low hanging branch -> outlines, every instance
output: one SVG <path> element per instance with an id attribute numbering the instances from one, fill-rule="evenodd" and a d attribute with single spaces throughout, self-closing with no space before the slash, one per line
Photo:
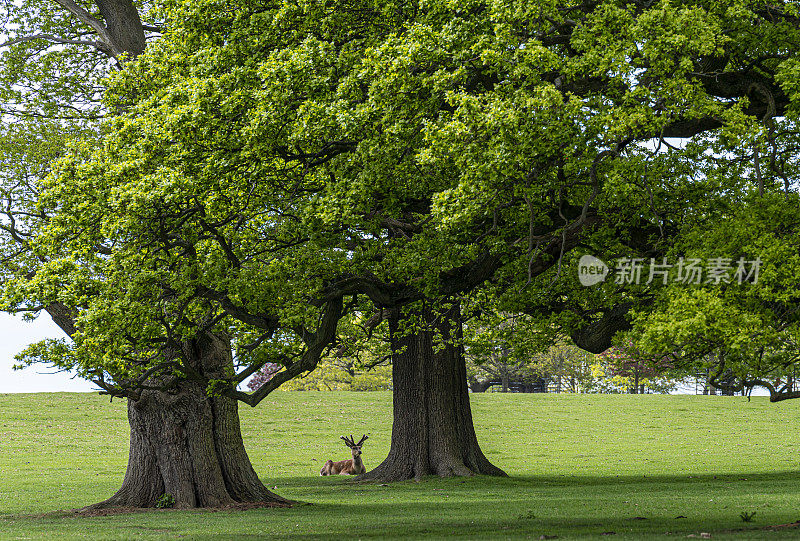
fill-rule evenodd
<path id="1" fill-rule="evenodd" d="M 112 43 L 112 39 L 105 26 L 102 22 L 91 15 L 88 11 L 71 0 L 53 0 L 71 13 L 83 23 L 88 26 L 110 47 Z"/>
<path id="2" fill-rule="evenodd" d="M 235 387 L 226 389 L 223 394 L 254 407 L 268 395 L 282 384 L 303 373 L 313 370 L 319 362 L 326 348 L 334 342 L 338 323 L 343 314 L 343 303 L 341 295 L 326 302 L 317 331 L 313 333 L 306 332 L 302 333 L 306 348 L 300 360 L 292 364 L 282 371 L 276 374 L 256 391 L 251 394 L 236 390 Z"/>
<path id="3" fill-rule="evenodd" d="M 766 380 L 760 378 L 742 379 L 739 384 L 727 385 L 733 392 L 742 392 L 747 391 L 751 392 L 754 387 L 764 387 L 770 394 L 770 402 L 779 402 L 792 399 L 800 398 L 800 390 L 796 391 L 790 391 L 788 383 L 779 388 L 774 384 Z M 720 379 L 724 374 L 726 367 L 724 359 L 720 359 L 716 370 L 708 379 L 709 384 L 715 387 L 719 387 L 721 383 Z"/>

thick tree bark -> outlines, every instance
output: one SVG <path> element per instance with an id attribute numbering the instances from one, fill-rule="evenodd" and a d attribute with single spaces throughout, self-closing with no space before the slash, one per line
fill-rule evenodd
<path id="1" fill-rule="evenodd" d="M 290 504 L 286 500 L 272 493 L 261 483 L 248 458 L 241 435 L 237 401 L 224 397 L 207 397 L 203 384 L 184 379 L 170 392 L 144 391 L 139 399 L 128 403 L 128 416 L 131 429 L 128 467 L 122 486 L 114 496 L 89 508 L 124 507 L 153 507 L 163 495 L 173 496 L 177 508 L 232 506 L 238 503 Z M 195 369 L 200 369 L 208 377 L 221 376 L 232 363 L 229 342 L 223 338 L 208 334 L 185 344 L 185 354 L 190 355 Z"/>
<path id="2" fill-rule="evenodd" d="M 389 318 L 393 360 L 393 378 L 394 418 L 390 452 L 386 459 L 375 469 L 363 475 L 358 479 L 393 481 L 421 478 L 426 475 L 437 475 L 442 477 L 481 474 L 505 476 L 505 472 L 490 463 L 481 450 L 475 434 L 469 401 L 465 361 L 461 344 L 461 330 L 460 307 L 456 303 L 448 310 L 434 312 L 424 300 L 423 307 L 412 314 L 423 322 L 420 330 L 403 332 L 399 310 L 393 310 Z"/>
<path id="3" fill-rule="evenodd" d="M 136 5 L 130 0 L 96 0 L 96 4 L 105 22 L 110 40 L 109 46 L 115 57 L 124 52 L 133 58 L 144 52 L 146 44 L 144 29 Z"/>

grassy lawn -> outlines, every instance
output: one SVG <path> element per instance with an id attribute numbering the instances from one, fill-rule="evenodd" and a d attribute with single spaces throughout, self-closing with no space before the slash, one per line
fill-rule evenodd
<path id="1" fill-rule="evenodd" d="M 677 538 L 709 531 L 714 539 L 800 539 L 800 529 L 765 527 L 800 521 L 800 437 L 797 423 L 800 401 L 770 404 L 763 398 L 683 396 L 576 395 L 473 395 L 472 401 L 479 440 L 489 459 L 509 472 L 510 478 L 432 479 L 388 485 L 351 483 L 343 478 L 322 478 L 317 474 L 326 458 L 344 459 L 350 456 L 339 435 L 370 433 L 363 455 L 368 469 L 387 455 L 391 430 L 391 395 L 387 393 L 276 393 L 255 409 L 241 409 L 244 436 L 253 464 L 263 479 L 280 495 L 312 504 L 288 509 L 261 509 L 234 512 L 164 511 L 86 518 L 53 511 L 73 509 L 109 497 L 121 483 L 127 460 L 127 428 L 124 403 L 88 394 L 0 395 L 0 539 L 108 539 L 397 538 L 560 538 L 636 539 Z M 757 512 L 752 523 L 741 520 L 741 512 Z"/>

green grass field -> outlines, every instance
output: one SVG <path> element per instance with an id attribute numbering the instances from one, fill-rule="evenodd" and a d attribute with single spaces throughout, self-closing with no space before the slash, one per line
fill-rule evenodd
<path id="1" fill-rule="evenodd" d="M 244 436 L 253 464 L 266 483 L 282 496 L 312 504 L 286 509 L 258 509 L 246 511 L 162 511 L 87 518 L 64 512 L 109 497 L 121 483 L 127 461 L 127 428 L 124 402 L 83 394 L 0 395 L 0 539 L 251 539 L 264 537 L 300 539 L 435 538 L 573 538 L 628 539 L 676 538 L 710 532 L 713 539 L 800 539 L 800 528 L 767 528 L 800 521 L 800 437 L 797 423 L 800 401 L 770 404 L 763 398 L 677 396 L 488 394 L 472 396 L 477 435 L 489 459 L 509 472 L 510 478 L 431 479 L 387 485 L 350 483 L 346 478 L 322 478 L 317 473 L 326 458 L 343 459 L 349 455 L 339 435 L 369 433 L 363 456 L 368 469 L 387 455 L 391 431 L 391 393 L 275 393 L 256 409 L 241 409 Z M 753 522 L 743 522 L 741 512 L 756 512 Z"/>

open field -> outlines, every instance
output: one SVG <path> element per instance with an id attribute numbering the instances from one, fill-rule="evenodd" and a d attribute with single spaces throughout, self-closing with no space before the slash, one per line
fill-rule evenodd
<path id="1" fill-rule="evenodd" d="M 545 536 L 609 539 L 678 538 L 709 531 L 715 539 L 800 539 L 800 528 L 764 529 L 800 520 L 800 438 L 798 426 L 799 401 L 770 404 L 763 398 L 680 396 L 578 395 L 473 395 L 476 429 L 486 455 L 510 474 L 510 478 L 433 479 L 389 485 L 355 485 L 342 478 L 321 478 L 317 472 L 326 458 L 343 459 L 349 455 L 339 435 L 369 433 L 363 456 L 368 469 L 387 455 L 391 429 L 391 393 L 274 393 L 257 409 L 241 409 L 245 440 L 256 470 L 282 496 L 311 503 L 290 509 L 260 509 L 236 512 L 164 511 L 86 518 L 52 511 L 73 509 L 109 497 L 121 483 L 127 459 L 127 428 L 124 402 L 83 394 L 0 395 L 0 539 L 117 539 L 390 538 L 538 538 Z M 742 522 L 741 512 L 757 512 L 752 522 Z"/>

